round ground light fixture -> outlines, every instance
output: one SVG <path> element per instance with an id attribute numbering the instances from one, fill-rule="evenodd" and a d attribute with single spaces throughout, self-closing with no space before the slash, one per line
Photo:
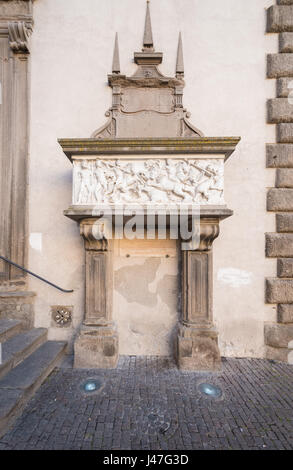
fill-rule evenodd
<path id="1" fill-rule="evenodd" d="M 91 393 L 96 392 L 102 387 L 103 383 L 98 379 L 89 379 L 85 381 L 84 381 L 82 385 L 82 390 L 85 392 L 90 394 Z"/>
<path id="2" fill-rule="evenodd" d="M 203 383 L 199 385 L 199 389 L 201 393 L 207 397 L 214 398 L 220 398 L 222 395 L 222 391 L 219 387 L 209 383 Z"/>

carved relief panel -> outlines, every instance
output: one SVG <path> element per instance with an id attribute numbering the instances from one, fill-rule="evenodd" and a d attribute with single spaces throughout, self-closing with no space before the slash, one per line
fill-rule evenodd
<path id="1" fill-rule="evenodd" d="M 184 159 L 159 158 L 155 159 L 100 159 L 92 160 L 86 159 L 74 161 L 73 205 L 82 205 L 111 204 L 128 203 L 148 204 L 173 203 L 186 203 L 224 205 L 224 163 L 222 159 Z"/>

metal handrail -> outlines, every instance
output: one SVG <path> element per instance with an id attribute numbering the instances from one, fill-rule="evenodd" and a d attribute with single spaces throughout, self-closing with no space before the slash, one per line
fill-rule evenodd
<path id="1" fill-rule="evenodd" d="M 67 290 L 57 286 L 49 281 L 34 273 L 19 265 L 4 257 L 0 255 L 0 259 L 1 259 L 6 262 L 27 273 L 46 283 L 51 286 L 61 291 L 67 293 L 71 293 L 75 291 L 71 290 Z"/>

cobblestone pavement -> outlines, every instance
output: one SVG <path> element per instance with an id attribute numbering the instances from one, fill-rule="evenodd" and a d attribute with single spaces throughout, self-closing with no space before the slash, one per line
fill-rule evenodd
<path id="1" fill-rule="evenodd" d="M 222 373 L 193 373 L 179 371 L 170 358 L 148 357 L 131 357 L 121 356 L 117 370 L 76 370 L 64 366 L 54 371 L 31 400 L 14 426 L 0 441 L 0 449 L 69 449 L 140 450 L 237 449 L 293 449 L 293 366 L 260 359 L 224 359 Z M 220 399 L 205 398 L 197 387 L 205 381 L 221 387 L 223 394 Z M 102 385 L 99 391 L 86 394 L 83 388 L 86 378 L 96 378 Z"/>

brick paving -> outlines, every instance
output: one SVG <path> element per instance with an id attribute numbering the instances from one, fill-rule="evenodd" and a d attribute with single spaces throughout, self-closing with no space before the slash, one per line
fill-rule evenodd
<path id="1" fill-rule="evenodd" d="M 179 371 L 170 358 L 156 357 L 133 357 L 121 356 L 116 370 L 77 370 L 64 366 L 54 371 L 29 403 L 10 431 L 0 441 L 0 450 L 17 449 L 49 449 L 140 450 L 185 450 L 198 449 L 293 450 L 293 366 L 260 359 L 224 359 L 222 373 L 195 373 Z M 217 399 L 205 398 L 197 387 L 204 382 L 209 382 L 222 388 L 223 396 Z M 88 377 L 101 380 L 102 386 L 97 392 L 85 393 L 82 386 Z"/>

